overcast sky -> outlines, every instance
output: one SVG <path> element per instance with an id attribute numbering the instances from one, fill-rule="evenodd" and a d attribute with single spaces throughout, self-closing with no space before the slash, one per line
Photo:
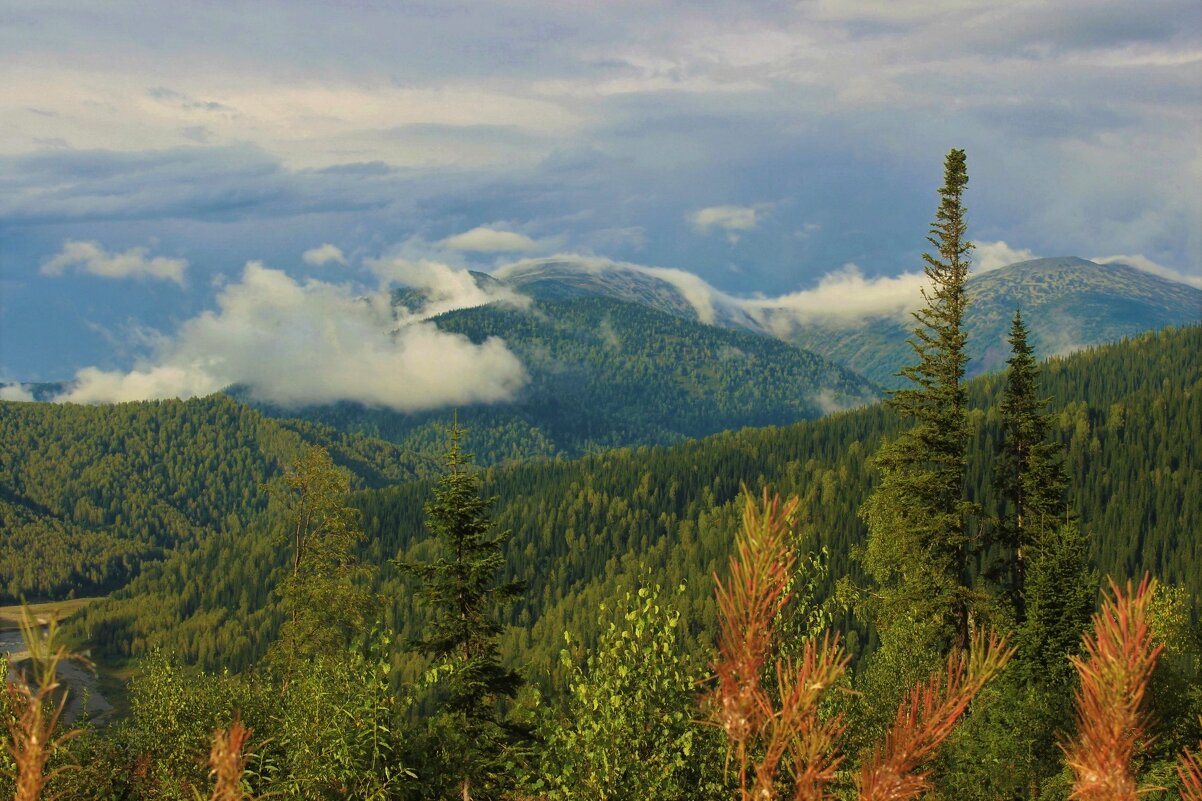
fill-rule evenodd
<path id="1" fill-rule="evenodd" d="M 332 314 L 399 275 L 382 264 L 488 269 L 521 258 L 569 252 L 687 270 L 731 295 L 790 294 L 852 269 L 869 281 L 915 271 L 949 147 L 968 150 L 970 234 L 993 254 L 1119 256 L 1202 281 L 1202 4 L 1195 0 L 978 0 L 589 1 L 432 2 L 0 2 L 0 381 L 66 379 L 82 370 L 150 373 L 164 353 L 199 360 L 210 329 L 231 328 L 251 297 L 284 315 L 279 297 L 305 297 L 288 308 Z M 477 394 L 459 387 L 426 403 L 505 396 L 523 381 L 520 365 L 508 364 Z M 445 343 L 464 359 L 505 363 L 508 351 L 464 351 L 462 342 Z M 436 332 L 421 324 L 405 348 L 438 348 Z M 271 339 L 271 327 L 246 334 Z"/>

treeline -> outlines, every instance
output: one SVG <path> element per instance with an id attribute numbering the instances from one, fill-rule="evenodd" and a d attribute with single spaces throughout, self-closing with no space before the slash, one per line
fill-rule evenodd
<path id="1" fill-rule="evenodd" d="M 515 534 L 506 551 L 506 574 L 528 580 L 529 589 L 510 614 L 502 648 L 511 657 L 520 653 L 540 682 L 561 675 L 559 655 L 564 630 L 593 644 L 598 633 L 595 609 L 635 588 L 645 574 L 668 586 L 686 585 L 679 603 L 690 628 L 682 639 L 695 650 L 710 637 L 715 613 L 708 579 L 724 562 L 737 524 L 739 487 L 770 485 L 784 494 L 800 495 L 807 550 L 826 551 L 827 572 L 820 593 L 829 597 L 839 577 L 865 578 L 852 553 L 867 535 L 858 511 L 876 481 L 867 461 L 885 437 L 900 431 L 901 421 L 884 406 L 875 405 L 792 426 L 731 432 L 676 446 L 617 450 L 570 462 L 541 462 L 484 471 L 484 493 L 499 496 L 496 523 Z M 1069 507 L 1077 517 L 1101 572 L 1130 577 L 1147 570 L 1190 593 L 1193 620 L 1202 591 L 1199 542 L 1184 533 L 1202 530 L 1202 509 L 1191 500 L 1202 496 L 1202 368 L 1196 355 L 1202 348 L 1202 327 L 1169 330 L 1043 362 L 1040 393 L 1052 400 L 1053 436 L 1066 450 Z M 272 614 L 266 591 L 278 555 L 264 542 L 273 522 L 261 517 L 247 527 L 159 564 L 108 601 L 85 609 L 73 630 L 115 656 L 140 655 L 159 644 L 210 669 L 250 665 L 270 640 Z M 378 589 L 388 601 L 384 619 L 404 637 L 413 635 L 424 619 L 412 598 L 412 586 L 386 564 L 397 553 L 419 559 L 429 548 L 421 510 L 432 484 L 415 482 L 354 495 L 365 525 L 364 561 L 381 566 Z M 995 504 L 994 461 L 1001 435 L 998 405 L 1005 378 L 989 375 L 967 383 L 970 427 L 968 487 L 984 506 Z M 872 644 L 872 631 L 842 610 L 835 621 L 847 630 L 853 653 Z M 242 647 L 217 647 L 219 631 L 253 631 Z"/>
<path id="2" fill-rule="evenodd" d="M 603 298 L 533 301 L 528 309 L 494 305 L 452 311 L 433 319 L 441 330 L 465 335 L 476 343 L 497 335 L 524 362 L 530 382 L 511 403 L 464 407 L 457 412 L 466 429 L 466 444 L 484 466 L 541 457 L 574 457 L 606 449 L 646 444 L 672 444 L 730 429 L 790 423 L 878 399 L 877 388 L 850 370 L 771 338 L 744 331 L 727 330 L 676 317 L 635 304 Z M 306 409 L 264 409 L 275 417 L 299 416 L 397 443 L 411 452 L 439 455 L 445 440 L 446 411 L 407 414 L 345 403 Z"/>
<path id="3" fill-rule="evenodd" d="M 356 487 L 376 487 L 430 473 L 431 463 L 412 460 L 394 445 L 340 432 L 314 423 L 276 421 L 221 395 L 186 401 L 157 401 L 95 406 L 0 401 L 0 520 L 5 536 L 0 539 L 0 602 L 105 593 L 125 585 L 146 561 L 160 559 L 167 553 L 237 529 L 266 507 L 259 488 L 307 443 L 321 444 L 355 475 Z"/>

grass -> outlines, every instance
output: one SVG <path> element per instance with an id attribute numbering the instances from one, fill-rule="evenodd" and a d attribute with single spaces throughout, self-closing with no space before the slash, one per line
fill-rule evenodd
<path id="1" fill-rule="evenodd" d="M 51 616 L 56 616 L 60 622 L 71 616 L 76 611 L 98 600 L 95 596 L 68 600 L 31 604 L 27 605 L 33 616 L 40 621 L 48 621 Z M 7 630 L 18 630 L 21 617 L 21 604 L 0 607 L 0 631 Z"/>

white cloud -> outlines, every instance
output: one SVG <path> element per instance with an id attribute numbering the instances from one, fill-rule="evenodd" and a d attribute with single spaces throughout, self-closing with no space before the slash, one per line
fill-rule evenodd
<path id="1" fill-rule="evenodd" d="M 161 257 L 148 258 L 147 247 L 136 247 L 120 253 L 106 251 L 99 243 L 92 241 L 68 241 L 64 243 L 62 251 L 41 265 L 42 275 L 58 276 L 71 269 L 107 278 L 150 278 L 173 281 L 180 286 L 184 286 L 184 273 L 188 266 L 186 259 Z"/>
<path id="2" fill-rule="evenodd" d="M 921 290 L 928 283 L 922 271 L 866 279 L 856 265 L 848 264 L 823 276 L 815 287 L 775 297 L 740 297 L 719 290 L 692 272 L 674 268 L 653 267 L 573 254 L 561 254 L 544 259 L 520 261 L 498 268 L 494 274 L 501 278 L 547 263 L 570 262 L 574 269 L 599 275 L 624 272 L 636 273 L 658 279 L 674 288 L 692 308 L 700 321 L 707 324 L 732 323 L 759 329 L 780 337 L 787 336 L 796 324 L 813 322 L 831 325 L 851 325 L 870 317 L 883 317 L 906 320 L 910 312 L 922 305 Z"/>
<path id="3" fill-rule="evenodd" d="M 1157 263 L 1139 254 L 1133 255 L 1117 255 L 1091 258 L 1091 260 L 1100 264 L 1124 264 L 1160 277 L 1202 289 L 1202 275 L 1196 275 L 1186 274 Z"/>
<path id="4" fill-rule="evenodd" d="M 518 233 L 481 226 L 445 239 L 442 244 L 453 250 L 476 252 L 524 252 L 537 249 L 538 244 L 530 238 Z"/>
<path id="5" fill-rule="evenodd" d="M 764 326 L 779 336 L 786 336 L 794 324 L 816 322 L 835 325 L 854 324 L 867 318 L 880 317 L 906 320 L 910 312 L 921 305 L 921 289 L 929 284 L 923 272 L 915 272 L 866 279 L 856 264 L 848 264 L 823 276 L 815 287 L 777 297 L 739 301 L 743 308 L 763 321 Z"/>
<path id="6" fill-rule="evenodd" d="M 318 247 L 307 250 L 302 254 L 302 258 L 305 263 L 315 266 L 321 266 L 333 262 L 344 266 L 348 263 L 346 258 L 341 249 L 332 244 L 326 243 Z"/>
<path id="7" fill-rule="evenodd" d="M 476 346 L 464 336 L 443 332 L 429 322 L 396 320 L 387 289 L 363 295 L 352 286 L 315 281 L 299 283 L 283 272 L 250 261 L 238 283 L 226 285 L 217 296 L 217 308 L 186 321 L 175 334 L 161 343 L 154 358 L 125 373 L 89 368 L 77 372 L 73 386 L 55 400 L 86 403 L 204 395 L 236 383 L 246 385 L 256 399 L 291 406 L 348 400 L 405 411 L 510 399 L 524 384 L 527 376 L 521 362 L 495 336 Z"/>
<path id="8" fill-rule="evenodd" d="M 0 401 L 21 401 L 30 402 L 35 400 L 31 391 L 24 385 L 18 383 L 0 386 Z"/>
<path id="9" fill-rule="evenodd" d="M 1016 263 L 1031 260 L 1038 258 L 1031 250 L 1023 248 L 1013 249 L 1003 241 L 975 243 L 973 261 L 974 271 L 979 273 L 989 271 Z"/>
<path id="10" fill-rule="evenodd" d="M 686 218 L 695 229 L 702 233 L 707 233 L 715 227 L 729 232 L 744 231 L 755 229 L 759 224 L 758 213 L 763 210 L 764 206 L 753 206 L 749 207 L 728 205 L 701 208 L 688 214 Z"/>
<path id="11" fill-rule="evenodd" d="M 469 272 L 434 260 L 395 257 L 391 258 L 367 260 L 366 265 L 380 280 L 382 286 L 399 283 L 422 291 L 425 297 L 422 307 L 411 314 L 415 319 L 426 319 L 454 309 L 475 307 L 497 302 L 524 307 L 529 304 L 529 298 L 520 295 L 501 283 L 482 283 Z"/>

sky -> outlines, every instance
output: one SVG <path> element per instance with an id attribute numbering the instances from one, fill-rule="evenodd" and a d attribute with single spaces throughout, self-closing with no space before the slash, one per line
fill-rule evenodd
<path id="1" fill-rule="evenodd" d="M 1039 255 L 1116 259 L 1197 285 L 1202 283 L 1202 5 L 1195 0 L 936 0 L 664 1 L 353 2 L 0 2 L 0 383 L 77 379 L 72 401 L 201 395 L 226 382 L 258 378 L 264 397 L 285 402 L 326 401 L 352 386 L 351 398 L 407 410 L 512 397 L 525 380 L 523 367 L 498 339 L 478 346 L 438 331 L 421 313 L 397 326 L 386 305 L 387 288 L 403 283 L 439 288 L 442 308 L 490 300 L 464 281 L 463 269 L 495 270 L 519 260 L 565 253 L 684 271 L 722 292 L 744 298 L 794 296 L 854 280 L 858 293 L 886 293 L 918 268 L 948 149 L 967 150 L 969 227 L 982 269 Z"/>

